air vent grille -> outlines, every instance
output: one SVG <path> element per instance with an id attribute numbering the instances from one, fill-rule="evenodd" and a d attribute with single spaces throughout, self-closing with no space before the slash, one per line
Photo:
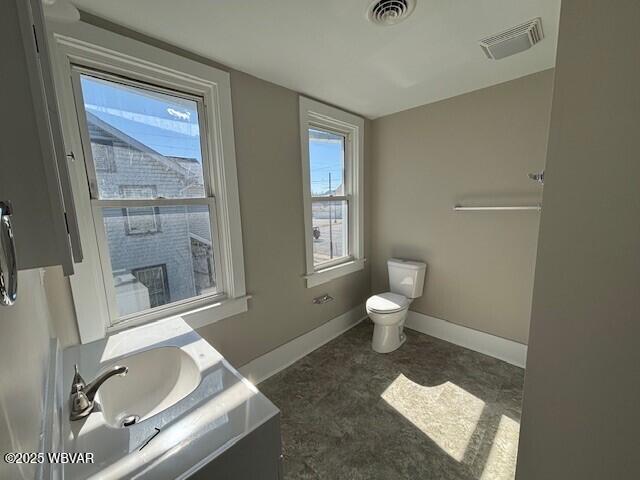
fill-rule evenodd
<path id="1" fill-rule="evenodd" d="M 406 19 L 412 12 L 415 7 L 415 0 L 377 0 L 371 4 L 367 12 L 367 16 L 370 21 L 375 24 L 385 26 L 394 25 Z"/>
<path id="2" fill-rule="evenodd" d="M 541 19 L 536 18 L 529 21 L 506 30 L 497 34 L 485 38 L 479 41 L 480 46 L 487 57 L 495 60 L 503 58 L 528 49 L 539 42 L 544 38 Z"/>

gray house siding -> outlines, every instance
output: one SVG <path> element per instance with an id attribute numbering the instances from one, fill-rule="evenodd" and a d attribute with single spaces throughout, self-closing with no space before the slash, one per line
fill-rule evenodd
<path id="1" fill-rule="evenodd" d="M 103 210 L 103 214 L 112 267 L 114 275 L 121 271 L 128 271 L 162 264 L 166 266 L 168 279 L 169 297 L 172 302 L 195 296 L 196 292 L 193 276 L 193 269 L 190 240 L 186 218 L 185 207 L 163 207 L 159 209 L 160 230 L 155 233 L 138 234 L 130 235 L 126 234 L 126 226 L 127 218 L 121 209 L 108 208 Z"/>
<path id="2" fill-rule="evenodd" d="M 155 186 L 157 196 L 169 198 L 184 198 L 184 192 L 194 191 L 201 196 L 203 180 L 196 169 L 187 177 L 190 172 L 177 161 L 167 157 L 142 151 L 123 141 L 96 125 L 97 119 L 89 119 L 89 130 L 91 141 L 92 152 L 97 173 L 97 185 L 100 198 L 105 199 L 121 198 L 120 186 L 142 186 L 151 185 Z M 159 156 L 165 163 L 158 161 Z M 176 165 L 171 169 L 171 163 Z M 184 170 L 184 174 L 178 173 Z M 193 194 L 189 196 L 199 196 Z"/>
<path id="3" fill-rule="evenodd" d="M 215 286 L 209 218 L 205 207 L 164 206 L 125 209 L 121 208 L 104 208 L 102 213 L 114 277 L 131 272 L 135 278 L 136 270 L 163 265 L 166 271 L 169 302 L 174 302 L 195 296 Z M 97 183 L 94 187 L 102 199 L 127 198 L 152 198 L 156 196 L 168 198 L 183 198 L 187 196 L 202 196 L 203 184 L 200 164 L 194 160 L 163 157 L 154 151 L 142 151 L 132 138 L 129 143 L 125 134 L 117 131 L 88 114 L 88 122 L 93 157 L 96 170 Z"/>

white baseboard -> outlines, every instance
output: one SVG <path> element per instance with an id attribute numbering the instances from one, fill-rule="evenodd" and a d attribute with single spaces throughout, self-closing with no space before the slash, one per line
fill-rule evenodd
<path id="1" fill-rule="evenodd" d="M 309 332 L 298 337 L 255 359 L 238 369 L 241 374 L 256 385 L 289 366 L 313 351 L 332 340 L 359 323 L 366 318 L 364 304 L 359 306 L 337 317 Z"/>
<path id="2" fill-rule="evenodd" d="M 527 351 L 527 346 L 523 344 L 465 327 L 443 320 L 409 310 L 405 326 L 411 329 L 493 357 L 523 368 L 525 367 Z"/>

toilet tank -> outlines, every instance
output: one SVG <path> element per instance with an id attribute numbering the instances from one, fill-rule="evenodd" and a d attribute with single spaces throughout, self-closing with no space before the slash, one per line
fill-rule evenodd
<path id="1" fill-rule="evenodd" d="M 423 292 L 424 281 L 426 269 L 426 264 L 421 262 L 392 258 L 387 261 L 390 288 L 390 292 L 400 294 L 411 299 L 420 297 Z"/>

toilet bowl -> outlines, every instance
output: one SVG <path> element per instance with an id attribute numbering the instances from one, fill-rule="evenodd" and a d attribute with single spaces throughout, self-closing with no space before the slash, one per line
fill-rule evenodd
<path id="1" fill-rule="evenodd" d="M 379 353 L 389 353 L 400 347 L 406 338 L 403 332 L 404 323 L 406 318 L 410 302 L 407 298 L 401 295 L 388 292 L 370 297 L 366 303 L 367 314 L 374 324 L 374 330 L 372 342 L 372 346 L 373 350 Z"/>
<path id="2" fill-rule="evenodd" d="M 367 314 L 374 324 L 374 329 L 372 343 L 372 349 L 379 353 L 389 353 L 399 348 L 407 340 L 403 330 L 409 307 L 413 299 L 422 296 L 426 264 L 409 260 L 391 259 L 387 261 L 388 266 L 389 282 L 391 291 L 374 295 L 367 300 L 366 305 Z"/>

